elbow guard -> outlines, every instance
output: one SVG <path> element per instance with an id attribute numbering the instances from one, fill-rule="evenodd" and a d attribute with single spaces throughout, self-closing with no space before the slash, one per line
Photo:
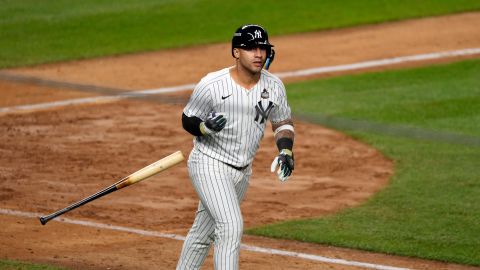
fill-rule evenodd
<path id="1" fill-rule="evenodd" d="M 203 135 L 200 129 L 200 125 L 202 122 L 203 121 L 199 118 L 195 116 L 190 117 L 186 116 L 183 112 L 182 117 L 182 125 L 185 130 L 191 134 L 195 136 L 201 136 Z"/>

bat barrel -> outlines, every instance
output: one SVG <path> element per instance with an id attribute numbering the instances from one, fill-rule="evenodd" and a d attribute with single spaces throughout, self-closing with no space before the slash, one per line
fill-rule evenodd
<path id="1" fill-rule="evenodd" d="M 100 191 L 75 203 L 70 205 L 67 207 L 59 210 L 49 215 L 40 217 L 39 219 L 42 225 L 44 225 L 49 221 L 52 219 L 72 210 L 85 204 L 91 201 L 99 198 L 112 192 L 117 190 L 117 187 L 114 185 L 112 185 Z"/>

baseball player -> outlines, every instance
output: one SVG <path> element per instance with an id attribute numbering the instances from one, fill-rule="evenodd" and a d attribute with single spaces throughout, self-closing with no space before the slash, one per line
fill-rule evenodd
<path id="1" fill-rule="evenodd" d="M 184 129 L 194 136 L 194 146 L 188 160 L 188 169 L 192 184 L 200 200 L 195 219 L 184 243 L 176 269 L 199 269 L 205 260 L 211 244 L 214 243 L 214 261 L 215 269 L 238 269 L 240 244 L 243 231 L 243 221 L 240 208 L 240 204 L 246 192 L 252 171 L 252 162 L 264 133 L 267 121 L 271 121 L 279 153 L 273 160 L 271 171 L 276 172 L 280 181 L 286 181 L 294 169 L 294 160 L 292 151 L 294 138 L 294 131 L 290 108 L 287 101 L 285 88 L 281 80 L 264 69 L 273 61 L 274 52 L 265 29 L 258 25 L 244 25 L 235 31 L 232 41 L 232 55 L 235 59 L 235 65 L 209 74 L 202 79 L 195 88 L 188 103 L 183 111 L 182 122 Z"/>

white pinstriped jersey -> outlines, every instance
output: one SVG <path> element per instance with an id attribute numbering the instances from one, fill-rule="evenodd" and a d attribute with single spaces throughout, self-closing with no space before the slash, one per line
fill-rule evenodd
<path id="1" fill-rule="evenodd" d="M 218 133 L 208 136 L 194 137 L 194 147 L 201 152 L 215 159 L 234 166 L 242 167 L 251 163 L 263 137 L 267 120 L 276 123 L 291 118 L 291 111 L 287 101 L 285 88 L 280 79 L 267 71 L 262 70 L 260 79 L 252 89 L 248 90 L 237 84 L 231 77 L 229 67 L 206 75 L 196 86 L 184 111 L 185 115 L 192 116 L 205 120 L 210 112 L 224 113 L 227 120 L 225 128 Z"/>

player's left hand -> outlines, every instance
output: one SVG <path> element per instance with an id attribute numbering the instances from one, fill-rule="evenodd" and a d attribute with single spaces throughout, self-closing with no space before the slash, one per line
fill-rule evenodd
<path id="1" fill-rule="evenodd" d="M 277 175 L 280 181 L 286 181 L 291 174 L 294 169 L 294 160 L 292 151 L 287 149 L 282 149 L 284 150 L 281 150 L 279 155 L 274 159 L 271 165 L 271 172 L 275 172 L 275 170 L 277 166 L 279 167 L 277 173 Z"/>

